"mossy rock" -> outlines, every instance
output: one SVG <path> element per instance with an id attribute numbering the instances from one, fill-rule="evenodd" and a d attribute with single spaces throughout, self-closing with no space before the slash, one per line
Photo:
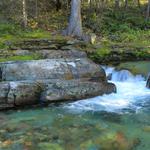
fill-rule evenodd
<path id="1" fill-rule="evenodd" d="M 118 70 L 125 69 L 129 70 L 130 71 L 134 74 L 141 74 L 145 76 L 146 78 L 150 71 L 150 61 L 137 61 L 135 62 L 130 62 L 120 63 L 117 67 Z"/>

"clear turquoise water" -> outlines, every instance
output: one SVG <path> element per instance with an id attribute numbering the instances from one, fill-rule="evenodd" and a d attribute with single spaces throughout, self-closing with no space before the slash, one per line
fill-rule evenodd
<path id="1" fill-rule="evenodd" d="M 0 150 L 63 150 L 61 149 L 68 150 L 131 150 L 129 149 L 138 150 L 150 150 L 150 115 L 149 106 L 146 106 L 137 113 L 133 112 L 120 114 L 116 113 L 101 111 L 89 111 L 77 113 L 72 113 L 61 106 L 51 106 L 47 108 L 30 109 L 28 110 L 16 111 L 9 111 L 5 113 L 0 113 Z"/>
<path id="2" fill-rule="evenodd" d="M 0 150 L 150 150 L 150 90 L 146 89 L 145 86 L 146 82 L 139 77 L 133 77 L 129 74 L 126 81 L 115 81 L 116 79 L 114 76 L 114 81 L 117 86 L 118 91 L 117 94 L 113 94 L 101 96 L 92 99 L 69 103 L 57 105 L 51 105 L 46 108 L 33 108 L 21 110 L 12 110 L 5 112 L 0 112 Z M 117 74 L 116 76 L 121 76 Z"/>

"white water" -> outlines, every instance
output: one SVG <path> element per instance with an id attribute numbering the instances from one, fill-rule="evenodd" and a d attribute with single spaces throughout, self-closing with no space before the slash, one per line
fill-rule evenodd
<path id="1" fill-rule="evenodd" d="M 105 71 L 106 71 L 106 75 L 108 75 L 112 74 L 111 77 L 111 81 L 109 82 L 113 82 L 117 87 L 117 91 L 116 95 L 115 93 L 108 95 L 98 96 L 94 98 L 83 100 L 71 103 L 64 106 L 66 108 L 72 111 L 78 112 L 85 111 L 100 111 L 102 110 L 112 112 L 121 112 L 125 109 L 130 109 L 136 111 L 140 110 L 140 109 L 144 103 L 149 102 L 150 102 L 150 90 L 145 87 L 146 85 L 146 81 L 141 75 L 137 75 L 135 76 L 127 70 L 115 71 L 115 69 L 110 67 L 104 67 Z"/>

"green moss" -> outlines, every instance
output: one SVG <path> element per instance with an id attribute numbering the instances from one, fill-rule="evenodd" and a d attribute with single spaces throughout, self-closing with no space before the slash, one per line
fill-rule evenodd
<path id="1" fill-rule="evenodd" d="M 121 69 L 125 69 L 129 70 L 134 74 L 143 74 L 146 78 L 147 76 L 150 71 L 150 62 L 148 61 L 139 61 L 137 62 L 130 62 L 122 63 L 116 68 L 120 70 Z"/>
<path id="2" fill-rule="evenodd" d="M 19 41 L 21 41 L 25 39 L 42 38 L 42 39 L 45 38 L 51 38 L 51 34 L 48 32 L 41 29 L 29 29 L 29 28 L 25 30 L 18 25 L 10 24 L 0 24 L 0 49 L 7 48 L 9 48 L 9 45 Z"/>
<path id="3" fill-rule="evenodd" d="M 108 55 L 110 52 L 109 48 L 105 47 L 99 49 L 97 49 L 96 54 L 101 57 Z"/>
<path id="4" fill-rule="evenodd" d="M 32 60 L 36 60 L 40 58 L 40 56 L 38 55 L 28 55 L 24 56 L 13 56 L 5 58 L 0 58 L 0 62 L 14 61 L 19 61 Z"/>
<path id="5" fill-rule="evenodd" d="M 21 38 L 50 38 L 51 36 L 52 35 L 48 32 L 38 29 L 39 30 L 35 30 L 24 32 L 21 36 Z"/>

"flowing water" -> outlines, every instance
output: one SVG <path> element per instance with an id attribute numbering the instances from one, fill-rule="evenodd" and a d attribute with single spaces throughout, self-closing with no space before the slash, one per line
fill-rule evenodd
<path id="1" fill-rule="evenodd" d="M 57 105 L 51 105 L 46 108 L 39 108 L 17 111 L 0 112 L 0 150 L 150 150 L 150 90 L 145 87 L 147 81 L 140 75 L 135 76 L 127 70 L 116 71 L 114 68 L 108 67 L 104 67 L 105 70 L 111 81 L 117 85 L 117 92 L 109 95 L 105 95 L 85 100 Z"/>

